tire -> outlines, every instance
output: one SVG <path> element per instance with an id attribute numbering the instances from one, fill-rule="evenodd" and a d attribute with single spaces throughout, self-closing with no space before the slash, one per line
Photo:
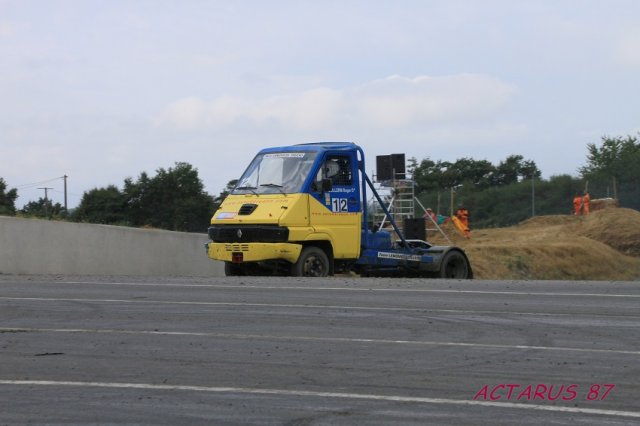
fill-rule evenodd
<path id="1" fill-rule="evenodd" d="M 297 262 L 292 267 L 292 276 L 311 277 L 326 277 L 329 275 L 330 267 L 328 258 L 325 252 L 319 248 L 314 246 L 304 247 Z"/>
<path id="2" fill-rule="evenodd" d="M 444 256 L 439 273 L 439 278 L 458 279 L 468 279 L 472 278 L 471 268 L 465 255 L 458 251 L 450 251 Z"/>

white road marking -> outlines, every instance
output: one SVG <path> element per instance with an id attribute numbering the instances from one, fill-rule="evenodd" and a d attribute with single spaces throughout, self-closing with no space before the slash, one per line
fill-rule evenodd
<path id="1" fill-rule="evenodd" d="M 417 307 L 413 308 L 395 307 L 378 307 L 334 305 L 290 304 L 278 304 L 235 302 L 210 302 L 188 301 L 172 301 L 132 299 L 101 299 L 79 298 L 54 298 L 32 297 L 15 297 L 1 296 L 0 300 L 44 301 L 49 302 L 54 301 L 69 302 L 92 303 L 114 303 L 137 304 L 148 304 L 216 306 L 282 308 L 313 309 L 349 310 L 362 311 L 376 311 L 409 312 L 450 313 L 458 314 L 523 315 L 547 317 L 551 316 L 574 317 L 578 314 L 572 313 L 548 313 L 532 312 L 465 310 L 423 308 Z M 638 316 L 626 315 L 616 315 L 594 314 L 589 313 L 590 316 L 599 316 L 629 318 L 635 318 Z"/>
<path id="2" fill-rule="evenodd" d="M 475 400 L 463 400 L 455 399 L 366 394 L 310 391 L 303 390 L 271 389 L 232 387 L 220 387 L 173 385 L 166 385 L 135 383 L 91 382 L 30 380 L 0 380 L 0 385 L 27 386 L 90 387 L 120 389 L 130 389 L 182 391 L 235 394 L 287 396 L 292 397 L 309 397 L 343 399 L 349 399 L 429 404 L 492 407 L 583 414 L 590 414 L 621 417 L 640 418 L 640 412 L 585 408 L 549 405 L 483 401 Z"/>
<path id="3" fill-rule="evenodd" d="M 135 330 L 101 329 L 70 329 L 36 328 L 0 328 L 0 333 L 40 332 L 47 333 L 80 333 L 148 335 L 189 336 L 199 336 L 216 338 L 245 340 L 256 339 L 266 340 L 301 341 L 344 343 L 386 344 L 403 345 L 438 346 L 451 347 L 466 347 L 486 349 L 531 350 L 613 354 L 640 355 L 640 351 L 608 349 L 534 346 L 528 345 L 510 345 L 454 342 L 432 341 L 424 341 L 354 338 L 324 337 L 296 336 L 284 335 L 285 336 L 258 334 L 241 334 L 198 332 Z"/>
<path id="4" fill-rule="evenodd" d="M 233 286 L 229 285 L 204 284 L 148 283 L 122 282 L 93 282 L 71 281 L 59 281 L 46 284 L 66 284 L 101 285 L 138 286 L 179 287 L 203 287 L 233 289 L 284 290 L 338 291 L 359 292 L 408 292 L 431 293 L 456 293 L 510 295 L 545 296 L 562 296 L 573 297 L 577 296 L 596 297 L 621 297 L 640 298 L 640 294 L 620 294 L 598 293 L 572 293 L 505 291 L 467 290 L 437 289 L 418 289 L 396 288 L 365 288 L 343 287 L 316 287 L 294 286 L 245 285 L 245 284 Z"/>

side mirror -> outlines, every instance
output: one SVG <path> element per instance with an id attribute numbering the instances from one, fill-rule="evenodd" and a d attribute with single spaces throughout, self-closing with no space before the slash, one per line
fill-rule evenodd
<path id="1" fill-rule="evenodd" d="M 332 183 L 331 179 L 326 178 L 322 180 L 322 192 L 328 192 L 332 190 Z"/>

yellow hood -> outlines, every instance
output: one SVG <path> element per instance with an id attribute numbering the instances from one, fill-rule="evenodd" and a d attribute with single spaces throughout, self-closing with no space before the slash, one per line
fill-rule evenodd
<path id="1" fill-rule="evenodd" d="M 276 194 L 258 195 L 254 194 L 238 195 L 229 195 L 212 217 L 211 224 L 277 224 L 281 226 L 304 225 L 308 224 L 308 194 Z"/>

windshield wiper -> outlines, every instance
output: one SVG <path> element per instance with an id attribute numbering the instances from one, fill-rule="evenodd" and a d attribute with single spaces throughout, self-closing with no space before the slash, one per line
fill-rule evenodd
<path id="1" fill-rule="evenodd" d="M 258 188 L 251 186 L 243 186 L 241 187 L 237 187 L 233 190 L 248 190 L 252 192 L 253 194 L 258 195 L 256 191 L 254 191 Z"/>
<path id="2" fill-rule="evenodd" d="M 264 187 L 262 186 L 267 187 L 274 188 L 278 189 L 281 193 L 286 195 L 286 193 L 281 189 L 284 186 L 272 183 L 268 183 L 266 184 L 261 184 L 258 186 Z"/>

